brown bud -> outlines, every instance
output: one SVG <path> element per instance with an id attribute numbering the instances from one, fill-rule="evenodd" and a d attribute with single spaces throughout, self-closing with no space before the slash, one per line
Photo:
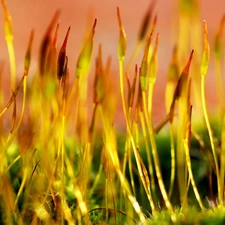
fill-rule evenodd
<path id="1" fill-rule="evenodd" d="M 34 32 L 32 29 L 29 42 L 27 51 L 25 56 L 24 69 L 25 73 L 23 74 L 27 75 L 30 67 L 31 57 L 31 51 L 34 34 Z"/>
<path id="2" fill-rule="evenodd" d="M 52 40 L 51 39 L 51 34 L 54 26 L 56 22 L 57 21 L 61 11 L 57 10 L 51 22 L 48 27 L 45 35 L 42 42 L 40 50 L 39 67 L 41 77 L 42 76 L 45 74 L 46 70 L 46 64 L 49 48 L 50 45 Z"/>
<path id="3" fill-rule="evenodd" d="M 156 2 L 157 1 L 151 1 L 150 5 L 149 6 L 148 10 L 143 19 L 140 31 L 139 32 L 138 39 L 139 41 L 143 41 L 147 33 L 149 24 L 151 21 L 152 16 L 153 12 Z"/>
<path id="4" fill-rule="evenodd" d="M 66 34 L 63 44 L 61 48 L 58 56 L 57 67 L 57 78 L 60 80 L 66 72 L 67 68 L 66 67 L 67 60 L 66 59 L 66 47 L 67 43 L 70 30 L 70 27 L 69 27 Z"/>

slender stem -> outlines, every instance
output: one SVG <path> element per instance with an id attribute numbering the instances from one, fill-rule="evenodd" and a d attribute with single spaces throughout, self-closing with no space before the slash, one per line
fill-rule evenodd
<path id="1" fill-rule="evenodd" d="M 9 56 L 10 65 L 11 81 L 11 89 L 14 90 L 16 86 L 16 68 L 15 53 L 12 39 L 11 41 L 7 40 L 7 44 Z"/>
<path id="2" fill-rule="evenodd" d="M 210 140 L 210 142 L 212 150 L 215 166 L 217 179 L 218 196 L 220 206 L 221 204 L 222 206 L 223 202 L 221 190 L 221 186 L 219 176 L 219 169 L 218 162 L 215 145 L 214 143 L 212 130 L 211 127 L 209 120 L 209 119 L 206 106 L 205 91 L 205 86 L 204 88 L 205 82 L 205 76 L 202 75 L 201 84 L 201 93 L 202 99 L 203 111 L 206 124 Z"/>
<path id="3" fill-rule="evenodd" d="M 176 154 L 176 162 L 178 185 L 180 198 L 180 202 L 183 208 L 187 206 L 187 188 L 186 190 L 187 184 L 187 167 L 185 159 L 185 152 L 183 142 L 183 135 L 186 130 L 187 114 L 187 109 L 186 90 L 183 90 L 183 92 L 178 100 L 179 120 L 176 133 L 177 134 L 176 149 L 177 147 Z"/>
<path id="4" fill-rule="evenodd" d="M 62 115 L 62 120 L 61 137 L 61 145 L 60 143 L 61 147 L 61 206 L 62 212 L 61 217 L 62 215 L 61 224 L 62 225 L 64 224 L 63 211 L 63 205 L 65 200 L 64 197 L 65 182 L 64 179 L 64 167 L 65 151 L 64 141 L 65 125 L 65 117 L 66 116 Z"/>
<path id="5" fill-rule="evenodd" d="M 151 188 L 154 196 L 155 190 L 155 180 L 153 166 L 152 158 L 150 152 L 150 150 L 148 142 L 148 138 L 147 138 L 148 136 L 145 123 L 144 118 L 144 116 L 142 112 L 140 112 L 140 115 L 142 127 L 145 143 L 145 144 L 147 155 L 148 164 L 151 181 Z"/>
<path id="6" fill-rule="evenodd" d="M 221 139 L 222 144 L 221 148 L 220 163 L 220 180 L 221 190 L 222 198 L 224 198 L 224 189 L 225 191 L 224 187 L 225 173 L 225 115 L 223 118 L 222 135 Z"/>
<path id="7" fill-rule="evenodd" d="M 142 95 L 143 101 L 144 111 L 148 129 L 149 131 L 151 145 L 152 149 L 152 153 L 157 177 L 160 189 L 164 200 L 167 208 L 169 209 L 172 214 L 173 214 L 173 209 L 168 197 L 163 181 L 162 175 L 161 173 L 159 160 L 157 152 L 157 149 L 155 141 L 153 128 L 152 121 L 152 108 L 150 105 L 149 109 L 150 111 L 148 112 L 146 96 L 146 92 L 144 91 L 142 91 Z M 152 100 L 153 93 L 153 89 L 154 83 L 150 82 L 149 92 L 149 96 Z M 150 104 L 152 105 L 152 101 Z"/>
<path id="8" fill-rule="evenodd" d="M 172 194 L 174 184 L 175 176 L 175 153 L 174 138 L 174 129 L 173 124 L 174 123 L 170 124 L 170 140 L 171 144 L 170 142 L 171 148 L 171 173 L 170 182 L 169 195 L 168 193 L 170 199 Z"/>
<path id="9" fill-rule="evenodd" d="M 26 103 L 26 98 L 27 82 L 27 75 L 24 75 L 23 80 L 23 93 L 22 108 L 20 118 L 15 129 L 11 131 L 8 137 L 5 145 L 4 145 L 2 153 L 0 154 L 0 158 L 1 160 L 3 156 L 8 147 L 14 139 L 20 126 L 24 115 Z"/>
<path id="10" fill-rule="evenodd" d="M 145 179 L 144 181 L 144 177 L 141 165 L 137 151 L 134 139 L 131 131 L 131 127 L 130 123 L 128 119 L 126 107 L 125 101 L 124 86 L 124 78 L 123 65 L 123 61 L 119 61 L 120 73 L 120 85 L 122 101 L 124 114 L 125 115 L 125 119 L 127 127 L 128 134 L 130 137 L 131 143 L 134 153 L 138 169 L 139 174 L 143 185 L 146 192 L 148 198 L 150 202 L 151 207 L 153 212 L 155 211 L 155 206 L 152 197 L 151 193 L 150 193 L 148 188 L 147 190 Z"/>
<path id="11" fill-rule="evenodd" d="M 188 140 L 186 137 L 183 141 L 184 143 L 185 152 L 186 156 L 187 168 L 188 168 L 189 176 L 194 192 L 197 200 L 202 211 L 203 209 L 204 211 L 204 207 L 200 196 L 197 188 L 195 182 L 191 166 L 191 161 L 189 153 Z"/>
<path id="12" fill-rule="evenodd" d="M 118 165 L 116 165 L 116 161 L 117 162 L 113 154 L 114 154 L 113 151 L 109 151 L 109 156 L 111 157 L 112 163 L 113 163 L 122 186 L 126 192 L 127 194 L 127 196 L 132 205 L 139 217 L 142 222 L 145 222 L 146 220 L 144 216 L 138 203 L 135 198 L 131 193 L 131 191 L 125 177 L 124 176 Z M 100 107 L 99 107 L 103 123 L 104 129 L 106 133 L 107 137 L 105 138 L 109 139 L 110 137 L 109 138 L 111 132 L 107 121 L 104 114 L 102 106 L 100 104 Z M 144 183 L 143 174 L 141 170 L 140 178 L 141 177 L 144 186 Z M 134 145 L 134 141 L 132 138 L 131 140 L 133 140 L 132 142 Z M 137 154 L 137 152 L 134 153 Z M 140 163 L 139 160 L 138 162 Z"/>
<path id="13" fill-rule="evenodd" d="M 131 179 L 131 184 L 134 196 L 136 197 L 135 183 L 134 178 L 132 166 L 132 156 L 131 152 L 132 154 L 131 147 L 131 141 L 129 137 L 128 144 L 128 160 L 129 172 Z M 129 117 L 128 117 L 131 124 L 131 119 L 132 109 L 130 106 L 129 111 Z M 133 128 L 134 130 L 134 127 Z"/>
<path id="14" fill-rule="evenodd" d="M 21 115 L 18 123 L 16 128 L 14 132 L 16 134 L 20 126 L 24 115 L 26 102 L 26 98 L 27 84 L 27 75 L 24 75 L 23 88 L 23 93 L 22 108 Z"/>
<path id="15" fill-rule="evenodd" d="M 105 178 L 105 198 L 106 212 L 106 219 L 107 221 L 109 216 L 108 209 L 108 180 L 109 179 Z"/>
<path id="16" fill-rule="evenodd" d="M 94 180 L 94 182 L 90 190 L 89 195 L 90 196 L 92 196 L 98 184 L 98 183 L 100 180 L 103 168 L 102 164 L 100 164 L 97 174 Z"/>

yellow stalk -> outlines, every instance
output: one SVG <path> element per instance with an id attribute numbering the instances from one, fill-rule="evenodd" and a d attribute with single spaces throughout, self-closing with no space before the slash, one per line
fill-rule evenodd
<path id="1" fill-rule="evenodd" d="M 222 129 L 221 142 L 222 142 L 220 158 L 220 177 L 219 181 L 220 179 L 221 191 L 221 195 L 223 196 L 221 196 L 224 200 L 224 194 L 225 186 L 224 188 L 225 172 L 225 115 L 223 119 Z"/>
<path id="2" fill-rule="evenodd" d="M 221 185 L 219 177 L 220 177 L 218 162 L 214 140 L 213 134 L 210 123 L 209 119 L 206 105 L 205 90 L 205 78 L 207 73 L 210 57 L 210 49 L 208 39 L 207 25 L 205 20 L 204 23 L 204 49 L 202 58 L 201 69 L 201 94 L 203 110 L 205 120 L 209 136 L 215 165 L 217 181 L 218 195 L 219 206 L 223 204 L 223 200 L 222 196 L 223 194 L 221 191 Z"/>
<path id="3" fill-rule="evenodd" d="M 195 183 L 194 177 L 192 171 L 191 165 L 191 161 L 189 153 L 188 140 L 187 138 L 184 138 L 184 145 L 186 157 L 187 166 L 190 180 L 195 194 L 197 200 L 202 211 L 203 209 L 204 211 L 204 207 L 202 201 Z"/>
<path id="4" fill-rule="evenodd" d="M 171 154 L 171 169 L 170 186 L 168 195 L 170 199 L 171 198 L 173 190 L 174 183 L 175 177 L 176 166 L 175 163 L 175 154 L 174 137 L 174 127 L 172 122 L 170 125 L 170 138 Z"/>
<path id="5" fill-rule="evenodd" d="M 32 30 L 29 42 L 27 51 L 25 56 L 24 69 L 24 74 L 22 78 L 21 83 L 19 83 L 18 88 L 17 86 L 16 92 L 18 92 L 18 90 L 21 84 L 23 83 L 23 92 L 22 107 L 21 114 L 18 122 L 15 128 L 12 130 L 11 131 L 9 135 L 6 143 L 4 147 L 4 151 L 2 151 L 2 153 L 3 155 L 5 151 L 11 143 L 17 134 L 17 132 L 20 126 L 21 125 L 25 110 L 26 100 L 27 82 L 27 77 L 30 65 L 31 53 L 31 49 L 33 38 L 34 33 Z M 2 156 L 2 154 L 1 156 L 0 154 L 0 160 Z M 1 114 L 1 116 L 3 112 L 4 112 L 4 109 L 3 111 Z M 15 102 L 15 99 L 14 100 Z"/>
<path id="6" fill-rule="evenodd" d="M 177 167 L 176 172 L 177 170 L 178 184 L 180 197 L 180 201 L 183 208 L 187 205 L 187 193 L 186 189 L 187 183 L 187 167 L 185 161 L 185 152 L 183 142 L 183 134 L 185 129 L 186 121 L 187 108 L 186 103 L 186 93 L 187 95 L 186 87 L 184 87 L 183 91 L 182 89 L 182 94 L 178 102 L 179 111 L 178 112 L 180 121 L 178 122 L 177 131 L 177 141 L 176 145 L 177 149 L 176 154 L 176 165 Z"/>
<path id="7" fill-rule="evenodd" d="M 108 202 L 108 180 L 109 179 L 105 178 L 105 198 L 106 212 L 106 221 L 108 218 L 108 207 L 109 209 Z"/>
<path id="8" fill-rule="evenodd" d="M 152 118 L 152 111 L 150 106 L 150 112 L 148 112 L 146 100 L 146 92 L 144 91 L 142 91 L 143 100 L 144 112 L 147 123 L 150 139 L 152 149 L 152 153 L 155 167 L 156 174 L 160 189 L 161 192 L 167 208 L 171 213 L 172 214 L 171 216 L 173 217 L 173 208 L 169 200 L 168 195 L 165 188 L 162 177 L 161 173 L 159 160 L 158 158 L 157 149 L 155 141 L 153 128 L 152 121 L 151 116 Z M 150 82 L 149 93 L 149 97 L 152 99 L 153 90 L 154 84 Z"/>
<path id="9" fill-rule="evenodd" d="M 217 179 L 218 192 L 219 204 L 222 204 L 222 197 L 220 181 L 219 176 L 219 169 L 217 156 L 216 152 L 216 148 L 215 146 L 213 134 L 210 123 L 209 119 L 206 105 L 205 92 L 205 78 L 206 77 L 202 76 L 201 83 L 201 91 L 202 99 L 203 111 L 206 124 L 210 140 L 210 142 L 212 150 L 215 166 Z"/>
<path id="10" fill-rule="evenodd" d="M 151 35 L 150 36 L 145 52 L 144 58 L 142 62 L 142 64 L 140 76 L 140 84 L 141 86 L 143 103 L 144 113 L 150 138 L 150 141 L 152 149 L 152 154 L 155 167 L 156 174 L 160 189 L 162 195 L 165 202 L 165 204 L 167 208 L 171 213 L 171 217 L 173 218 L 174 217 L 173 212 L 173 208 L 169 200 L 163 181 L 161 173 L 156 144 L 155 142 L 153 126 L 152 121 L 152 107 L 153 91 L 157 73 L 157 52 L 159 40 L 159 33 L 156 38 L 156 42 L 151 60 L 149 66 L 148 63 L 149 51 Z M 146 93 L 148 85 L 149 83 L 148 98 L 148 106 L 147 104 Z M 148 78 L 147 76 L 149 72 L 149 76 Z M 148 79 L 149 77 L 149 82 L 148 83 Z"/>
<path id="11" fill-rule="evenodd" d="M 99 169 L 96 176 L 93 184 L 91 188 L 89 196 L 90 195 L 91 197 L 94 192 L 97 186 L 99 181 L 100 181 L 101 175 L 103 168 L 102 164 L 100 164 Z"/>
<path id="12" fill-rule="evenodd" d="M 134 139 L 132 134 L 129 120 L 127 118 L 127 112 L 125 103 L 124 90 L 124 82 L 123 75 L 124 77 L 123 70 L 123 62 L 120 61 L 120 78 L 121 92 L 123 107 L 125 118 L 125 119 L 127 126 L 128 135 L 130 136 L 131 144 L 131 145 L 133 149 L 137 165 L 139 174 L 143 185 L 148 197 L 150 201 L 151 206 L 153 211 L 155 210 L 154 204 L 152 199 L 151 196 L 150 198 L 151 194 L 149 194 L 149 190 L 146 187 L 146 186 L 142 170 L 139 158 L 138 157 L 137 151 Z"/>
<path id="13" fill-rule="evenodd" d="M 26 184 L 28 172 L 28 165 L 25 165 L 25 167 L 23 171 L 23 178 L 18 192 L 15 200 L 14 209 L 16 209 L 19 198 Z"/>
<path id="14" fill-rule="evenodd" d="M 128 183 L 121 170 L 120 171 L 119 161 L 117 153 L 114 148 L 115 148 L 112 138 L 113 134 L 112 132 L 112 128 L 110 127 L 109 123 L 106 119 L 104 114 L 102 106 L 100 106 L 100 111 L 106 136 L 106 143 L 108 144 L 108 148 L 107 146 L 106 149 L 112 162 L 114 166 L 121 183 L 121 185 L 123 188 L 126 194 L 132 205 L 139 217 L 142 222 L 145 222 L 145 218 L 138 203 L 135 198 L 131 193 Z M 142 180 L 143 180 L 143 176 L 142 172 L 139 172 Z M 130 142 L 134 144 L 134 141 Z"/>
<path id="15" fill-rule="evenodd" d="M 175 85 L 177 82 L 179 78 L 179 71 L 177 55 L 177 46 L 175 46 L 173 50 L 173 53 L 171 61 L 168 72 L 167 84 L 166 85 L 165 103 L 167 113 L 169 113 L 171 104 L 172 104 L 173 98 L 173 94 L 176 86 Z M 173 122 L 171 123 L 170 124 L 170 136 L 171 156 L 171 175 L 170 180 L 169 197 L 171 197 L 173 189 L 175 176 L 175 152 L 174 133 L 174 126 Z"/>
<path id="16" fill-rule="evenodd" d="M 131 141 L 129 136 L 128 140 L 128 144 L 127 142 L 128 146 L 128 159 L 129 171 L 131 179 L 131 185 L 133 192 L 134 196 L 136 196 L 136 192 L 135 187 L 134 177 L 132 167 L 132 156 L 131 145 Z M 129 116 L 130 114 L 129 118 L 130 118 L 129 120 L 131 121 L 131 108 L 129 108 Z"/>
<path id="17" fill-rule="evenodd" d="M 155 190 L 155 180 L 154 175 L 153 164 L 150 152 L 150 150 L 148 142 L 148 138 L 147 138 L 148 136 L 146 127 L 143 113 L 141 112 L 140 111 L 140 115 L 142 127 L 144 137 L 145 145 L 146 150 L 149 170 L 151 181 L 151 188 L 154 196 Z"/>
<path id="18" fill-rule="evenodd" d="M 5 0 L 1 0 L 4 13 L 4 20 L 5 18 L 4 25 L 5 37 L 8 49 L 10 65 L 11 83 L 11 89 L 14 90 L 16 86 L 16 64 L 14 47 L 13 40 L 13 32 L 12 19 L 10 15 L 6 5 Z"/>
<path id="19" fill-rule="evenodd" d="M 128 134 L 130 138 L 132 148 L 133 148 L 134 153 L 137 164 L 139 174 L 143 185 L 149 199 L 152 199 L 149 194 L 148 192 L 150 192 L 146 189 L 146 185 L 144 179 L 143 173 L 141 167 L 140 160 L 139 160 L 136 147 L 131 130 L 131 126 L 129 121 L 127 117 L 127 112 L 125 103 L 124 86 L 124 80 L 123 65 L 123 61 L 119 61 L 120 65 L 120 83 L 121 95 L 123 106 L 124 114 L 127 127 Z M 153 201 L 151 200 L 150 202 L 153 212 L 155 208 Z"/>
<path id="20" fill-rule="evenodd" d="M 134 139 L 132 134 L 130 122 L 129 123 L 127 112 L 125 101 L 124 84 L 124 62 L 126 46 L 126 37 L 122 24 L 119 11 L 119 8 L 117 8 L 117 13 L 119 22 L 120 32 L 120 36 L 118 50 L 119 65 L 120 75 L 120 86 L 121 96 L 124 114 L 127 127 L 128 135 L 130 136 L 131 144 L 131 145 L 133 149 L 137 165 L 139 174 L 143 185 L 147 194 L 148 197 L 150 197 L 148 192 L 149 192 L 146 187 L 146 185 L 143 174 L 140 162 L 138 155 L 137 150 Z M 152 209 L 154 212 L 154 205 L 153 201 L 150 201 L 151 207 L 153 207 Z"/>
<path id="21" fill-rule="evenodd" d="M 95 20 L 88 38 L 87 38 L 81 51 L 77 62 L 75 74 L 75 81 L 78 79 L 79 84 L 78 89 L 77 111 L 78 115 L 75 117 L 79 116 L 79 124 L 81 131 L 81 139 L 83 143 L 87 143 L 87 135 L 88 131 L 87 122 L 87 85 L 88 87 L 87 81 L 87 77 L 90 64 L 93 46 L 93 40 L 96 26 L 97 22 L 97 18 Z M 69 104 L 70 102 L 74 96 L 76 90 L 76 86 L 74 84 L 69 100 Z M 75 122 L 77 122 L 77 118 L 76 117 Z"/>
<path id="22" fill-rule="evenodd" d="M 186 99 L 188 100 L 187 105 L 190 109 L 188 111 L 187 116 L 186 129 L 184 132 L 184 136 L 183 141 L 185 152 L 187 166 L 189 177 L 189 179 L 187 187 L 190 187 L 189 186 L 189 181 L 191 182 L 193 189 L 195 195 L 201 209 L 202 210 L 204 210 L 204 207 L 200 196 L 196 185 L 195 182 L 192 170 L 191 164 L 190 153 L 189 155 L 190 148 L 191 130 L 191 122 L 192 110 L 192 106 L 190 106 L 190 96 Z M 190 82 L 189 84 L 189 95 L 190 93 Z M 187 189 L 187 194 L 188 192 L 188 188 Z"/>
<path id="23" fill-rule="evenodd" d="M 64 173 L 64 169 L 65 153 L 64 139 L 65 127 L 65 117 L 66 116 L 62 115 L 62 119 L 61 124 L 62 122 L 61 132 L 60 143 L 61 141 L 60 145 L 61 149 L 60 153 L 61 157 L 61 187 L 61 214 L 62 218 L 61 221 L 61 225 L 65 224 L 64 223 L 64 219 L 63 214 L 64 214 L 63 209 L 63 203 L 65 200 L 64 192 L 65 188 Z"/>
<path id="24" fill-rule="evenodd" d="M 178 102 L 180 120 L 181 120 L 177 129 L 177 150 L 176 154 L 177 164 L 177 170 L 178 184 L 180 195 L 180 199 L 181 203 L 183 206 L 187 203 L 186 199 L 187 193 L 186 189 L 187 177 L 187 170 L 185 162 L 185 153 L 183 143 L 183 133 L 185 130 L 186 119 L 187 111 L 187 96 L 188 98 L 187 92 L 188 94 L 187 89 L 189 70 L 191 63 L 194 51 L 192 49 L 189 59 L 178 80 L 177 85 L 175 89 L 173 100 L 170 109 L 170 123 L 173 123 L 175 107 L 177 100 Z"/>
<path id="25" fill-rule="evenodd" d="M 29 71 L 25 70 L 23 77 L 24 78 L 20 81 L 22 82 L 23 80 L 23 93 L 22 108 L 20 117 L 18 122 L 15 128 L 12 130 L 11 131 L 7 139 L 7 141 L 4 147 L 4 151 L 2 151 L 2 154 L 0 156 L 0 160 L 1 158 L 5 152 L 5 151 L 14 139 L 17 134 L 18 130 L 20 126 L 21 125 L 25 110 L 26 100 L 27 83 L 27 72 Z"/>

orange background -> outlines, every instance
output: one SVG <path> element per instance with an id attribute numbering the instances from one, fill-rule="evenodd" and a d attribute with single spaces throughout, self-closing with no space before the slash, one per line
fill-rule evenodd
<path id="1" fill-rule="evenodd" d="M 100 43 L 103 45 L 103 54 L 105 58 L 109 55 L 112 55 L 113 59 L 111 72 L 117 74 L 118 72 L 117 52 L 118 34 L 118 24 L 116 14 L 116 7 L 119 6 L 123 23 L 127 36 L 127 55 L 131 54 L 137 40 L 137 36 L 142 19 L 149 5 L 149 1 L 143 0 L 85 0 L 81 1 L 75 0 L 8 0 L 6 3 L 13 20 L 16 59 L 17 65 L 18 77 L 22 77 L 23 61 L 31 29 L 35 29 L 35 33 L 31 71 L 35 71 L 40 43 L 47 27 L 57 9 L 61 9 L 59 37 L 58 40 L 58 48 L 60 48 L 67 29 L 71 24 L 71 31 L 67 47 L 68 47 L 67 53 L 69 58 L 69 67 L 72 75 L 74 74 L 76 63 L 86 31 L 89 30 L 95 18 L 98 20 L 94 40 L 93 60 L 96 56 L 97 48 Z M 155 95 L 160 96 L 164 96 L 166 75 L 170 60 L 174 43 L 176 42 L 176 32 L 178 9 L 178 0 L 158 0 L 154 11 L 158 16 L 158 22 L 156 31 L 160 33 L 160 41 L 158 57 L 159 57 L 159 71 L 156 91 Z M 207 20 L 210 39 L 212 44 L 220 20 L 225 12 L 225 4 L 223 0 L 218 0 L 214 1 L 208 0 L 199 0 L 200 12 L 200 20 Z M 4 17 L 1 9 L 0 14 L 0 60 L 5 62 L 4 79 L 9 75 L 8 55 L 4 37 L 3 21 Z M 164 111 L 164 102 L 160 100 L 155 102 L 155 116 L 156 120 L 160 120 L 160 115 L 157 110 Z M 214 93 L 213 80 L 211 76 L 209 84 L 207 87 L 209 93 Z M 208 96 L 212 106 L 215 99 L 214 95 L 210 94 Z M 94 68 L 94 62 L 91 67 Z"/>

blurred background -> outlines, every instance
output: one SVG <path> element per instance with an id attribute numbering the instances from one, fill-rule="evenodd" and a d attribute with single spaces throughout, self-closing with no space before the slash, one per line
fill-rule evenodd
<path id="1" fill-rule="evenodd" d="M 127 57 L 129 58 L 135 46 L 140 26 L 143 18 L 151 2 L 146 0 L 107 0 L 39 0 L 5 0 L 13 21 L 14 41 L 17 66 L 17 75 L 18 79 L 22 77 L 23 65 L 23 61 L 29 38 L 30 32 L 34 28 L 35 33 L 32 57 L 31 72 L 30 76 L 34 76 L 37 66 L 38 54 L 42 38 L 48 25 L 57 9 L 61 9 L 59 35 L 57 44 L 60 49 L 64 37 L 68 27 L 71 26 L 71 31 L 67 47 L 67 54 L 69 58 L 69 67 L 72 75 L 74 74 L 77 59 L 85 36 L 90 29 L 95 18 L 97 18 L 97 25 L 94 40 L 94 46 L 92 58 L 91 75 L 93 78 L 94 62 L 99 44 L 101 43 L 103 47 L 103 55 L 105 59 L 110 55 L 112 58 L 111 76 L 115 76 L 119 83 L 117 52 L 118 37 L 119 33 L 116 12 L 116 7 L 120 8 L 121 15 L 127 38 Z M 158 0 L 154 9 L 153 14 L 158 16 L 156 32 L 160 33 L 160 40 L 158 56 L 159 69 L 155 91 L 154 104 L 154 118 L 157 123 L 165 114 L 165 109 L 164 98 L 167 73 L 174 45 L 178 43 L 179 39 L 179 23 L 181 11 L 181 0 Z M 182 1 L 183 2 L 195 2 L 196 8 L 190 9 L 195 15 L 201 27 L 203 20 L 207 21 L 211 46 L 213 46 L 213 42 L 221 19 L 225 11 L 223 0 L 212 1 L 210 0 L 201 0 L 197 1 L 189 0 Z M 0 9 L 0 61 L 4 61 L 3 81 L 9 77 L 9 71 L 8 54 L 4 36 L 4 28 L 3 24 L 4 18 L 3 11 Z M 215 84 L 213 73 L 213 59 L 211 58 L 210 70 L 207 79 L 207 97 L 212 110 L 216 103 Z M 186 31 L 188 37 L 192 33 L 191 26 Z M 136 63 L 140 64 L 141 56 Z M 184 57 L 188 58 L 190 51 Z M 194 47 L 188 46 L 190 50 Z M 202 29 L 199 33 L 202 34 Z"/>

